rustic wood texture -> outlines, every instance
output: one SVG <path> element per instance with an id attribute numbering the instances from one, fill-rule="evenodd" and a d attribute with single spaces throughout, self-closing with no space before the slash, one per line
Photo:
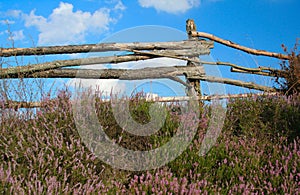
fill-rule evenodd
<path id="1" fill-rule="evenodd" d="M 20 56 L 37 55 L 62 54 L 82 53 L 95 52 L 118 51 L 143 50 L 163 50 L 167 49 L 174 50 L 182 50 L 194 48 L 207 48 L 208 50 L 213 48 L 213 42 L 209 41 L 179 41 L 175 42 L 150 42 L 118 43 L 108 43 L 94 44 L 78 45 L 56 46 L 41 47 L 29 48 L 0 48 L 0 57 Z"/>
<path id="2" fill-rule="evenodd" d="M 21 108 L 38 108 L 46 106 L 41 102 L 25 102 L 13 101 L 9 100 L 9 101 L 4 102 L 0 104 L 0 109 L 12 109 L 16 111 Z"/>
<path id="3" fill-rule="evenodd" d="M 191 36 L 192 32 L 196 32 L 197 28 L 195 23 L 194 20 L 190 19 L 189 18 L 186 22 L 186 30 L 188 37 L 189 40 L 192 41 L 199 41 L 198 38 L 199 37 L 195 37 Z M 199 96 L 203 95 L 201 93 L 200 81 L 201 80 L 197 79 L 188 78 L 188 84 L 190 84 L 193 88 L 198 96 Z M 188 55 L 189 59 L 187 63 L 187 66 L 192 66 L 190 67 L 199 66 L 201 65 L 200 62 L 199 55 Z M 193 91 L 192 92 L 190 87 L 187 91 L 188 91 L 188 95 L 192 95 Z"/>
<path id="4" fill-rule="evenodd" d="M 245 73 L 250 74 L 254 74 L 266 76 L 277 77 L 282 77 L 287 74 L 285 73 L 287 72 L 280 70 L 261 66 L 257 68 L 250 68 L 237 65 L 232 63 L 217 61 L 218 62 L 213 62 L 201 61 L 202 64 L 213 65 L 220 65 L 227 66 L 231 67 L 231 72 Z"/>
<path id="5" fill-rule="evenodd" d="M 251 54 L 272 57 L 285 60 L 289 59 L 288 55 L 249 48 L 237 44 L 220 38 L 208 33 L 198 32 L 194 20 L 190 19 L 186 21 L 186 29 L 188 40 L 184 41 L 168 42 L 154 42 L 142 43 L 138 42 L 128 43 L 107 43 L 79 45 L 56 46 L 29 48 L 0 48 L 0 57 L 39 55 L 82 53 L 93 52 L 124 51 L 128 54 L 121 55 L 80 59 L 66 60 L 60 60 L 51 62 L 6 68 L 0 68 L 0 79 L 15 78 L 73 78 L 96 79 L 109 79 L 132 80 L 151 79 L 168 78 L 187 86 L 187 96 L 194 96 L 194 90 L 200 100 L 210 100 L 201 97 L 200 80 L 227 84 L 269 92 L 276 92 L 274 88 L 259 85 L 251 82 L 247 82 L 231 79 L 206 76 L 202 64 L 215 65 L 222 65 L 231 67 L 231 71 L 234 72 L 260 75 L 278 77 L 286 76 L 286 72 L 266 67 L 249 68 L 226 62 L 206 62 L 200 61 L 199 56 L 209 54 L 214 45 L 214 41 L 222 44 Z M 164 57 L 188 61 L 186 66 L 160 67 L 125 70 L 126 69 L 82 69 L 68 68 L 66 67 L 85 66 L 99 64 L 115 64 L 125 62 L 151 59 Z M 25 102 L 18 103 L 22 106 L 39 107 L 38 104 L 29 104 Z M 178 76 L 186 76 L 187 82 L 182 81 Z M 210 40 L 199 39 L 199 37 L 205 38 Z M 7 106 L 14 104 L 8 102 Z M 164 99 L 167 101 L 171 100 L 166 98 Z"/>
<path id="6" fill-rule="evenodd" d="M 209 101 L 213 100 L 226 99 L 247 98 L 251 97 L 250 98 L 255 96 L 258 97 L 264 96 L 268 95 L 268 96 L 272 95 L 276 95 L 279 93 L 275 92 L 269 92 L 269 93 L 251 94 L 241 94 L 223 95 L 218 95 L 204 96 L 198 97 L 200 96 L 194 97 L 185 96 L 183 97 L 164 97 L 150 98 L 146 99 L 147 101 L 164 102 L 174 102 L 180 101 L 199 100 L 204 100 Z"/>
<path id="7" fill-rule="evenodd" d="M 185 60 L 189 60 L 189 58 L 185 57 L 188 53 L 188 50 L 162 50 L 164 51 L 155 50 L 151 52 L 147 52 L 135 50 L 132 51 L 138 54 L 121 55 L 117 56 L 98 57 L 79 59 L 65 60 L 61 60 L 50 62 L 43 63 L 39 64 L 34 64 L 26 66 L 21 66 L 6 68 L 0 68 L 0 78 L 15 77 L 15 75 L 27 73 L 31 73 L 39 71 L 43 71 L 65 67 L 80 66 L 86 65 L 103 64 L 108 64 L 106 63 L 115 64 L 125 62 L 151 59 L 159 57 L 166 57 L 176 59 Z M 195 55 L 201 55 L 205 53 L 209 53 L 209 50 L 201 48 L 191 48 L 191 53 Z"/>
<path id="8" fill-rule="evenodd" d="M 199 80 L 222 83 L 227 84 L 265 91 L 276 91 L 274 88 L 262 86 L 251 82 L 245 82 L 237 80 L 222 78 L 207 76 L 205 74 L 203 67 L 199 66 L 175 66 L 173 67 L 164 67 L 148 68 L 127 70 L 123 69 L 59 69 L 55 69 L 39 72 L 22 74 L 10 75 L 15 77 L 9 77 L 12 78 L 69 78 L 96 79 L 109 79 L 132 80 L 152 79 L 165 78 L 169 78 L 173 80 L 178 81 L 178 79 L 174 79 L 174 77 L 179 76 L 186 76 L 188 79 Z M 179 83 L 183 84 L 182 82 Z"/>
<path id="9" fill-rule="evenodd" d="M 208 33 L 191 31 L 190 33 L 192 37 L 201 37 L 206 38 L 219 43 L 225 45 L 229 47 L 243 51 L 249 54 L 265 56 L 272 57 L 285 60 L 289 60 L 291 58 L 287 55 L 286 55 L 278 53 L 270 52 L 263 50 L 259 50 L 250 48 L 243 46 L 242 46 L 231 41 L 222 39 L 218 37 Z"/>
<path id="10" fill-rule="evenodd" d="M 256 71 L 247 71 L 239 69 L 233 67 L 229 70 L 232 72 L 240 73 L 251 74 L 266 76 L 274 77 L 277 75 L 275 74 L 270 72 Z"/>
<path id="11" fill-rule="evenodd" d="M 199 57 L 196 59 L 188 57 L 184 57 L 187 56 L 191 56 L 208 55 L 210 52 L 201 51 L 202 49 L 198 51 L 192 51 L 196 49 L 191 49 L 191 52 L 190 52 L 183 50 L 177 51 L 179 50 L 174 51 L 162 50 L 147 51 L 131 50 L 133 52 L 137 54 L 154 56 L 157 57 L 164 57 L 176 59 L 181 60 L 191 61 L 191 62 L 199 64 Z M 180 51 L 184 52 L 180 55 L 177 54 L 177 52 L 181 52 Z"/>
<path id="12" fill-rule="evenodd" d="M 276 95 L 279 93 L 272 92 L 271 93 L 251 94 L 243 94 L 223 95 L 216 95 L 196 97 L 190 97 L 186 96 L 182 97 L 163 97 L 149 98 L 145 98 L 146 101 L 153 102 L 176 102 L 180 101 L 199 100 L 204 100 L 209 101 L 217 99 L 224 99 L 245 98 L 250 98 L 254 96 L 258 97 L 267 95 L 269 96 Z M 12 109 L 17 110 L 21 108 L 41 108 L 50 104 L 48 103 L 55 102 L 55 99 L 49 101 L 45 102 L 29 102 L 9 101 L 5 102 L 1 104 L 0 105 L 0 109 Z M 109 102 L 112 100 L 100 100 L 103 102 Z"/>
<path id="13" fill-rule="evenodd" d="M 214 82 L 228 84 L 243 87 L 251 89 L 254 89 L 267 92 L 276 92 L 276 89 L 272 88 L 273 87 L 268 87 L 256 84 L 252 82 L 247 82 L 231 79 L 226 78 L 222 78 L 210 76 L 199 76 L 201 77 L 196 76 L 191 78 L 197 79 L 204 80 L 202 81 Z"/>
<path id="14" fill-rule="evenodd" d="M 40 71 L 45 71 L 47 70 L 60 68 L 67 67 L 82 66 L 86 65 L 103 64 L 108 64 L 106 63 L 115 64 L 124 62 L 135 61 L 144 60 L 156 58 L 155 56 L 143 55 L 138 55 L 130 54 L 128 55 L 117 56 L 99 57 L 87 58 L 83 59 L 61 60 L 51 62 L 47 62 L 39 64 L 34 64 L 26 66 L 20 66 L 0 69 L 0 78 L 15 77 L 20 74 L 32 73 Z"/>
<path id="15" fill-rule="evenodd" d="M 109 79 L 132 80 L 146 79 L 165 78 L 171 78 L 171 77 L 187 75 L 187 76 L 194 77 L 200 76 L 204 74 L 204 69 L 201 67 L 174 66 L 173 66 L 171 67 L 157 67 L 153 68 L 131 69 L 127 70 L 127 69 L 75 69 L 53 69 L 45 71 L 40 72 L 30 73 L 10 75 L 9 79 L 10 78 L 21 78 L 19 77 L 26 78 L 74 78 L 97 79 Z"/>

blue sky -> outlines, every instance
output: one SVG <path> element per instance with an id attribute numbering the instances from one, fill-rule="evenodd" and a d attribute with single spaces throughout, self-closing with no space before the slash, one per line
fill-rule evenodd
<path id="1" fill-rule="evenodd" d="M 15 47 L 30 47 L 34 45 L 41 46 L 45 45 L 99 43 L 103 40 L 116 40 L 108 38 L 125 29 L 146 25 L 155 25 L 169 27 L 185 33 L 185 21 L 189 18 L 194 18 L 198 31 L 211 33 L 222 38 L 227 39 L 245 46 L 277 52 L 282 52 L 281 44 L 285 44 L 288 48 L 292 48 L 300 34 L 299 10 L 300 6 L 300 1 L 296 0 L 244 0 L 240 1 L 226 0 L 121 0 L 102 1 L 96 0 L 90 0 L 72 1 L 68 0 L 60 1 L 55 0 L 47 1 L 28 0 L 30 1 L 2 0 L 0 4 L 0 41 L 1 47 L 10 47 L 12 42 L 8 39 L 13 38 Z M 252 56 L 223 46 L 216 43 L 209 59 L 235 63 L 246 67 L 269 66 L 278 68 L 279 60 L 262 57 Z M 228 67 L 218 69 L 223 77 L 256 82 L 262 84 L 272 85 L 271 79 L 242 74 L 228 73 Z M 228 87 L 227 91 L 231 93 L 238 92 L 249 92 L 249 90 Z M 152 34 L 152 40 L 159 39 L 158 35 Z M 11 35 L 7 33 L 8 27 L 8 23 Z M 141 37 L 135 41 L 143 41 Z M 174 37 L 180 37 L 175 33 Z"/>

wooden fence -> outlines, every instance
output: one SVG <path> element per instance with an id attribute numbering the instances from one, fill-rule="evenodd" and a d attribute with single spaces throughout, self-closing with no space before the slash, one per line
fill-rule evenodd
<path id="1" fill-rule="evenodd" d="M 206 75 L 202 64 L 224 66 L 230 66 L 232 72 L 244 73 L 275 77 L 282 77 L 286 74 L 284 71 L 266 67 L 248 68 L 225 62 L 210 62 L 200 61 L 199 56 L 210 54 L 210 50 L 214 47 L 215 42 L 255 55 L 259 55 L 276 58 L 284 60 L 288 60 L 289 56 L 282 54 L 248 48 L 210 34 L 201 32 L 197 32 L 195 22 L 189 18 L 186 23 L 186 29 L 188 40 L 173 42 L 157 42 L 141 43 L 137 42 L 131 43 L 108 43 L 79 45 L 57 46 L 26 48 L 0 48 L 0 57 L 23 56 L 30 56 L 43 55 L 84 53 L 93 52 L 122 51 L 128 52 L 124 55 L 65 60 L 59 60 L 50 62 L 5 68 L 0 68 L 0 79 L 29 78 L 74 78 L 97 79 L 114 79 L 129 80 L 150 79 L 167 78 L 176 81 L 190 89 L 194 88 L 197 93 L 199 100 L 210 100 L 217 97 L 205 96 L 201 96 L 200 81 L 214 82 L 228 84 L 259 90 L 266 92 L 276 92 L 275 88 L 259 85 L 254 83 L 231 79 L 214 77 Z M 114 69 L 87 69 L 73 68 L 77 66 L 86 66 L 94 64 L 114 64 L 133 61 L 145 60 L 162 57 L 184 60 L 188 63 L 186 66 L 163 67 L 135 69 L 134 70 Z M 1 108 L 24 107 L 28 108 L 41 106 L 40 102 L 18 102 L 7 99 Z M 173 97 L 169 98 L 160 98 L 155 101 L 172 101 L 187 100 L 189 97 Z M 186 81 L 181 80 L 178 76 L 186 76 Z M 224 95 L 217 98 L 226 98 L 231 97 Z M 243 97 L 246 95 L 234 95 L 233 97 Z"/>

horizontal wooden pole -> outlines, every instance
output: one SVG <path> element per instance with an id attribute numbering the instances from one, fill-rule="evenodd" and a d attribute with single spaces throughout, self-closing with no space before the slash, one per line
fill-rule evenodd
<path id="1" fill-rule="evenodd" d="M 167 57 L 175 59 L 185 60 L 189 61 L 190 59 L 186 55 L 200 55 L 211 51 L 204 49 L 200 48 L 197 51 L 194 47 L 190 53 L 185 50 L 163 50 L 161 51 L 157 50 L 150 52 L 132 50 L 137 54 L 120 55 L 116 56 L 96 57 L 79 59 L 65 60 L 60 60 L 38 64 L 34 64 L 26 66 L 19 66 L 7 68 L 0 68 L 0 78 L 12 77 L 13 78 L 20 74 L 31 73 L 53 69 L 76 66 L 91 65 L 95 64 L 120 63 L 124 62 L 144 60 L 156 58 L 161 57 Z"/>
<path id="2" fill-rule="evenodd" d="M 287 74 L 286 71 L 276 69 L 268 67 L 260 66 L 257 68 L 250 68 L 237 65 L 232 63 L 226 62 L 216 61 L 218 62 L 212 62 L 202 61 L 199 63 L 209 65 L 220 65 L 227 66 L 231 67 L 231 72 L 245 73 L 250 74 L 254 74 L 266 76 L 279 77 L 283 77 Z"/>
<path id="3" fill-rule="evenodd" d="M 131 69 L 72 69 L 56 69 L 39 72 L 12 75 L 8 78 L 68 78 L 72 78 L 95 79 L 109 79 L 132 80 L 147 79 L 152 78 L 152 79 L 159 78 L 169 78 L 177 76 L 181 76 L 185 75 L 192 76 L 200 76 L 204 74 L 204 68 L 201 66 L 194 67 L 180 66 L 173 66 L 171 67 L 157 67 L 153 68 Z"/>
<path id="4" fill-rule="evenodd" d="M 214 41 L 232 48 L 240 50 L 250 54 L 257 55 L 272 57 L 285 60 L 289 60 L 291 58 L 287 55 L 286 55 L 278 53 L 270 52 L 263 50 L 259 50 L 250 48 L 243 46 L 240 45 L 228 40 L 225 40 L 223 39 L 208 33 L 192 31 L 190 32 L 193 37 L 201 37 L 206 38 L 210 40 Z"/>
<path id="5" fill-rule="evenodd" d="M 220 65 L 233 67 L 233 68 L 246 71 L 253 72 L 259 72 L 263 70 L 264 70 L 263 67 L 256 68 L 250 68 L 242 66 L 237 65 L 232 63 L 219 61 L 215 62 L 201 61 L 202 64 L 213 65 Z M 276 69 L 271 69 L 271 68 L 268 70 L 276 71 L 280 71 Z M 264 68 L 268 68 L 266 67 L 264 67 Z"/>
<path id="6" fill-rule="evenodd" d="M 255 96 L 278 95 L 278 93 L 272 93 L 252 94 L 242 94 L 222 95 L 218 95 L 190 97 L 186 96 L 180 97 L 163 97 L 149 98 L 145 98 L 146 101 L 153 102 L 151 101 L 158 102 L 171 102 L 188 101 L 192 100 L 207 101 L 223 99 L 227 99 L 246 98 L 253 97 Z M 0 109 L 12 109 L 17 110 L 20 108 L 37 108 L 47 106 L 53 102 L 57 101 L 55 99 L 44 102 L 28 102 L 10 101 L 0 104 Z M 100 101 L 104 102 L 109 102 L 114 100 L 106 99 Z"/>
<path id="7" fill-rule="evenodd" d="M 118 51 L 142 50 L 157 50 L 172 49 L 176 50 L 177 49 L 181 50 L 195 48 L 204 48 L 209 49 L 213 48 L 213 42 L 209 41 L 178 41 L 176 42 L 144 42 L 122 43 L 108 43 L 92 44 L 78 45 L 56 46 L 39 47 L 31 48 L 0 48 L 0 57 L 20 56 L 37 55 L 61 54 L 83 53 L 94 52 Z"/>
<path id="8" fill-rule="evenodd" d="M 255 71 L 247 71 L 239 69 L 232 67 L 231 70 L 231 72 L 242 73 L 249 74 L 253 74 L 265 76 L 276 77 L 276 74 L 270 72 L 266 72 L 260 71 L 261 72 Z"/>
<path id="9" fill-rule="evenodd" d="M 61 68 L 66 67 L 82 66 L 87 65 L 102 64 L 106 64 L 108 63 L 113 64 L 125 62 L 144 60 L 156 58 L 155 56 L 144 55 L 134 54 L 131 54 L 127 55 L 117 56 L 97 57 L 80 59 L 64 60 L 59 60 L 51 62 L 47 62 L 38 64 L 34 64 L 26 66 L 20 66 L 0 69 L 0 78 L 5 78 L 9 77 L 14 78 L 21 74 L 31 73 L 53 69 Z"/>
<path id="10" fill-rule="evenodd" d="M 269 67 L 259 66 L 258 68 L 262 70 L 263 71 L 268 71 L 276 75 L 276 77 L 284 77 L 284 78 L 288 77 L 288 73 L 287 71 L 274 69 Z"/>
<path id="11" fill-rule="evenodd" d="M 0 78 L 16 78 L 19 74 L 31 73 L 66 67 L 83 66 L 98 64 L 108 64 L 106 63 L 115 64 L 125 62 L 145 60 L 157 58 L 162 57 L 159 55 L 156 56 L 151 53 L 147 56 L 148 52 L 140 52 L 144 54 L 132 54 L 116 56 L 97 57 L 80 59 L 64 60 L 59 60 L 51 62 L 47 62 L 38 64 L 34 64 L 26 66 L 21 66 L 6 68 L 0 68 Z M 276 76 L 281 77 L 285 75 L 285 71 L 270 68 L 266 67 L 253 68 L 249 68 L 226 62 L 217 61 L 217 62 L 201 61 L 197 63 L 211 65 L 221 65 L 228 66 L 232 67 L 231 71 L 234 72 L 244 73 L 255 74 L 266 76 Z M 189 60 L 186 57 L 185 60 Z M 177 58 L 176 56 L 173 58 Z M 166 55 L 168 54 L 163 54 Z"/>
<path id="12" fill-rule="evenodd" d="M 228 99 L 245 98 L 257 96 L 262 97 L 260 96 L 272 95 L 276 95 L 279 93 L 273 92 L 270 93 L 266 93 L 252 94 L 239 94 L 223 95 L 219 95 L 203 96 L 191 97 L 187 96 L 181 97 L 166 97 L 148 98 L 148 99 L 146 98 L 147 101 L 164 102 L 174 102 L 183 101 L 198 100 L 207 101 L 224 99 Z"/>
<path id="13" fill-rule="evenodd" d="M 197 79 L 210 82 L 214 82 L 228 84 L 243 87 L 251 89 L 254 89 L 269 92 L 276 92 L 276 89 L 272 88 L 273 87 L 268 87 L 256 84 L 252 82 L 246 82 L 238 80 L 231 79 L 225 78 L 216 77 L 210 76 L 204 76 L 206 75 L 202 76 L 190 77 L 193 79 Z"/>
<path id="14" fill-rule="evenodd" d="M 14 109 L 16 111 L 21 108 L 35 108 L 44 107 L 46 104 L 45 104 L 42 102 L 27 102 L 23 101 L 23 102 L 18 101 L 14 101 L 8 100 L 10 101 L 2 102 L 0 105 L 0 109 Z M 49 104 L 49 102 L 47 102 L 47 104 L 48 106 Z"/>
<path id="15" fill-rule="evenodd" d="M 71 78 L 94 79 L 109 79 L 132 80 L 150 79 L 165 78 L 173 78 L 177 76 L 185 76 L 189 79 L 195 79 L 202 80 L 210 82 L 215 82 L 234 85 L 248 88 L 253 89 L 265 91 L 277 91 L 273 88 L 259 85 L 251 82 L 247 82 L 236 80 L 216 77 L 206 76 L 203 66 L 175 66 L 173 67 L 158 67 L 154 68 L 132 69 L 128 70 L 124 69 L 56 69 L 39 72 L 22 74 L 12 75 L 16 77 L 8 77 L 11 78 Z"/>

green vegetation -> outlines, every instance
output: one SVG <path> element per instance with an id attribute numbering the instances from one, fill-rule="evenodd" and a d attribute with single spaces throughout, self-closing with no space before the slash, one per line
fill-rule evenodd
<path id="1" fill-rule="evenodd" d="M 246 193 L 251 192 L 281 194 L 295 194 L 299 192 L 300 172 L 300 128 L 300 96 L 296 94 L 292 96 L 278 96 L 253 97 L 231 100 L 228 104 L 227 117 L 221 134 L 212 149 L 204 156 L 199 156 L 198 152 L 209 122 L 209 105 L 204 106 L 201 111 L 197 133 L 189 147 L 177 158 L 163 167 L 154 170 L 135 172 L 114 169 L 101 161 L 90 151 L 83 144 L 76 129 L 69 94 L 61 91 L 56 102 L 46 102 L 47 108 L 39 110 L 34 118 L 28 119 L 17 114 L 6 115 L 10 110 L 2 110 L 0 149 L 0 193 L 30 194 L 35 193 L 40 194 L 73 193 L 87 194 L 92 193 L 126 194 L 144 191 L 148 194 L 187 193 Z M 156 133 L 150 136 L 135 136 L 123 130 L 119 126 L 114 119 L 110 104 L 97 99 L 96 108 L 99 120 L 108 136 L 112 139 L 117 140 L 118 144 L 131 150 L 147 150 L 156 148 L 165 143 L 175 134 L 180 121 L 181 113 L 175 112 L 173 108 L 179 105 L 161 105 L 168 110 L 163 127 Z M 149 115 L 149 108 L 152 103 L 144 102 L 141 93 L 131 98 L 130 111 L 133 117 L 140 123 L 145 123 L 150 120 Z"/>

